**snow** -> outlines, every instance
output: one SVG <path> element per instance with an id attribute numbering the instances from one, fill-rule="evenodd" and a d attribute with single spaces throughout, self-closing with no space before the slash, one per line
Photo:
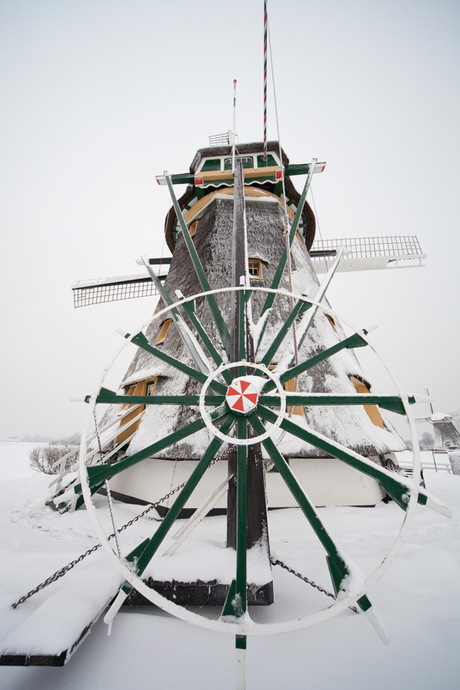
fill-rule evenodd
<path id="1" fill-rule="evenodd" d="M 424 471 L 428 490 L 453 510 L 452 520 L 418 505 L 411 532 L 392 568 L 368 594 L 391 637 L 391 644 L 384 646 L 365 616 L 346 610 L 327 622 L 299 632 L 269 637 L 248 637 L 247 664 L 247 690 L 320 688 L 324 690 L 359 690 L 415 687 L 457 690 L 459 673 L 458 648 L 460 638 L 460 476 Z M 19 627 L 22 623 L 37 649 L 58 649 L 71 638 L 87 614 L 97 613 L 100 602 L 116 589 L 119 579 L 102 550 L 14 610 L 11 604 L 41 581 L 97 542 L 86 511 L 61 515 L 43 505 L 50 478 L 33 474 L 27 465 L 31 444 L 0 442 L 1 591 L 0 596 L 0 640 L 11 649 L 18 647 Z M 101 618 L 65 668 L 0 667 L 0 687 L 10 690 L 29 688 L 57 690 L 98 690 L 143 684 L 171 689 L 228 690 L 235 688 L 236 661 L 234 637 L 191 626 L 151 606 L 120 612 L 115 618 L 110 638 Z M 337 536 L 341 548 L 365 574 L 375 568 L 393 544 L 404 514 L 393 502 L 370 508 L 326 508 L 317 510 L 330 533 Z M 271 511 L 269 528 L 272 554 L 319 584 L 331 590 L 327 568 L 316 539 L 298 510 Z M 251 617 L 256 623 L 292 619 L 329 605 L 331 600 L 280 568 L 274 566 L 275 605 L 250 609 Z M 199 545 L 197 560 L 208 559 L 205 542 L 211 540 L 213 548 L 224 551 L 222 518 L 211 518 L 198 528 L 177 552 L 177 556 Z M 153 530 L 158 523 L 145 518 L 133 537 L 123 536 L 122 546 Z M 122 506 L 122 520 L 137 514 L 137 506 Z M 56 612 L 62 626 L 49 624 Z"/>

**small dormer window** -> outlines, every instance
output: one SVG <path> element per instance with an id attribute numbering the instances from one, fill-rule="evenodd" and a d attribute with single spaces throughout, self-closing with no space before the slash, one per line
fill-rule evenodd
<path id="1" fill-rule="evenodd" d="M 263 276 L 262 271 L 262 263 L 260 259 L 249 258 L 248 263 L 248 269 L 251 280 L 255 279 L 256 280 L 262 280 Z"/>
<path id="2" fill-rule="evenodd" d="M 172 319 L 166 319 L 161 325 L 160 331 L 156 341 L 156 345 L 159 345 L 164 343 L 166 339 L 167 333 L 172 321 Z"/>
<path id="3" fill-rule="evenodd" d="M 211 171 L 220 171 L 221 167 L 221 160 L 219 159 L 209 159 L 211 160 L 206 160 L 200 169 L 200 172 Z"/>
<path id="4" fill-rule="evenodd" d="M 364 409 L 369 417 L 371 421 L 374 425 L 383 429 L 384 427 L 382 417 L 378 408 L 376 405 L 363 405 Z M 355 376 L 351 375 L 350 380 L 353 384 L 357 393 L 360 394 L 370 394 L 370 385 L 362 379 Z"/>

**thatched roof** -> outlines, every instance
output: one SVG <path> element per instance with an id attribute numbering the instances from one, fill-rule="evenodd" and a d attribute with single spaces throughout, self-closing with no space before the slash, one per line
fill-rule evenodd
<path id="1" fill-rule="evenodd" d="M 405 448 L 404 444 L 387 421 L 384 429 L 375 427 L 362 407 L 312 407 L 305 410 L 305 418 L 295 418 L 296 423 L 307 424 L 320 433 L 366 456 L 373 456 Z M 233 221 L 233 198 L 217 198 L 207 212 L 198 220 L 194 243 L 212 288 L 231 286 L 231 237 Z M 253 285 L 270 286 L 285 245 L 283 229 L 283 214 L 279 205 L 259 203 L 255 198 L 246 201 L 246 208 L 249 258 L 263 254 L 263 281 L 254 281 Z M 353 352 L 345 350 L 316 366 L 297 379 L 300 391 L 354 394 L 355 390 L 350 377 L 367 380 Z M 143 351 L 139 350 L 125 376 L 124 384 L 150 376 L 159 376 L 155 394 L 193 394 L 199 391 L 200 385 Z M 148 407 L 136 435 L 130 445 L 129 454 L 150 444 L 200 415 L 195 408 Z M 179 235 L 165 287 L 172 296 L 178 288 L 186 296 L 200 293 L 201 289 L 183 238 Z M 333 345 L 343 337 L 340 324 L 336 324 L 338 335 L 324 314 L 318 313 L 299 353 L 300 358 L 306 358 Z M 300 294 L 319 284 L 305 245 L 294 240 L 292 250 L 293 272 L 293 291 Z M 189 459 L 199 458 L 208 442 L 207 431 L 162 452 L 161 457 Z M 271 312 L 262 347 L 264 352 L 291 310 L 288 298 L 277 297 Z M 323 455 L 320 451 L 296 439 L 286 438 L 280 441 L 279 449 L 288 457 L 317 457 Z M 173 323 L 161 348 L 178 359 L 192 364 Z M 196 313 L 216 345 L 222 351 L 215 325 L 205 300 L 201 298 L 196 305 Z M 225 320 L 230 327 L 233 307 L 229 295 L 219 295 L 218 302 Z M 253 320 L 257 322 L 265 296 L 255 293 L 252 300 Z M 146 332 L 149 341 L 155 344 L 161 324 L 155 319 Z M 288 277 L 284 274 L 280 287 L 288 289 Z M 272 363 L 278 364 L 284 353 L 282 349 Z"/>

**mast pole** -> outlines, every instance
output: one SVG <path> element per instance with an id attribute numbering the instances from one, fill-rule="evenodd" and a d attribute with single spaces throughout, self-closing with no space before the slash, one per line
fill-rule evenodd
<path id="1" fill-rule="evenodd" d="M 233 131 L 232 140 L 233 138 L 232 145 L 232 172 L 235 176 L 235 154 L 236 132 L 236 87 L 237 81 L 235 78 L 233 82 L 234 86 L 233 109 Z"/>

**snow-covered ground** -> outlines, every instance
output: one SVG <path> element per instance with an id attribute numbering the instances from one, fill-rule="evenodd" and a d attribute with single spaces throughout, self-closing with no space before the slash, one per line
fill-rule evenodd
<path id="1" fill-rule="evenodd" d="M 453 520 L 418 506 L 411 533 L 394 565 L 369 595 L 383 617 L 393 641 L 384 647 L 365 617 L 347 610 L 324 624 L 296 633 L 248 639 L 247 690 L 293 689 L 352 690 L 399 688 L 458 690 L 460 674 L 460 476 L 425 471 L 427 488 L 453 510 Z M 9 690 L 47 689 L 72 690 L 102 690 L 136 686 L 173 689 L 228 690 L 235 688 L 234 638 L 191 626 L 152 607 L 120 612 L 114 622 L 111 637 L 101 619 L 94 627 L 90 635 L 64 668 L 0 667 L 0 687 Z M 0 495 L 1 547 L 0 642 L 4 640 L 54 593 L 72 584 L 86 569 L 95 576 L 87 582 L 97 588 L 96 575 L 109 566 L 102 552 L 90 557 L 70 573 L 14 610 L 10 604 L 97 541 L 85 510 L 62 516 L 44 506 L 49 478 L 30 472 L 27 456 L 34 444 L 0 441 Z M 402 513 L 394 503 L 368 508 L 321 508 L 320 515 L 353 560 L 366 572 L 377 564 L 388 550 L 401 522 Z M 270 535 L 273 554 L 329 589 L 330 584 L 323 558 L 298 509 L 270 513 Z M 291 575 L 275 567 L 275 606 L 250 612 L 257 621 L 293 618 L 329 604 L 330 600 Z M 209 518 L 190 539 L 187 548 L 210 538 L 218 547 L 223 541 L 222 518 Z M 64 622 L 78 606 L 75 600 L 61 611 Z M 136 527 L 137 535 L 152 529 L 152 521 Z M 54 644 L 61 633 L 53 632 L 48 643 Z M 126 518 L 135 513 L 134 507 L 125 507 Z M 37 634 L 43 642 L 43 630 Z"/>

